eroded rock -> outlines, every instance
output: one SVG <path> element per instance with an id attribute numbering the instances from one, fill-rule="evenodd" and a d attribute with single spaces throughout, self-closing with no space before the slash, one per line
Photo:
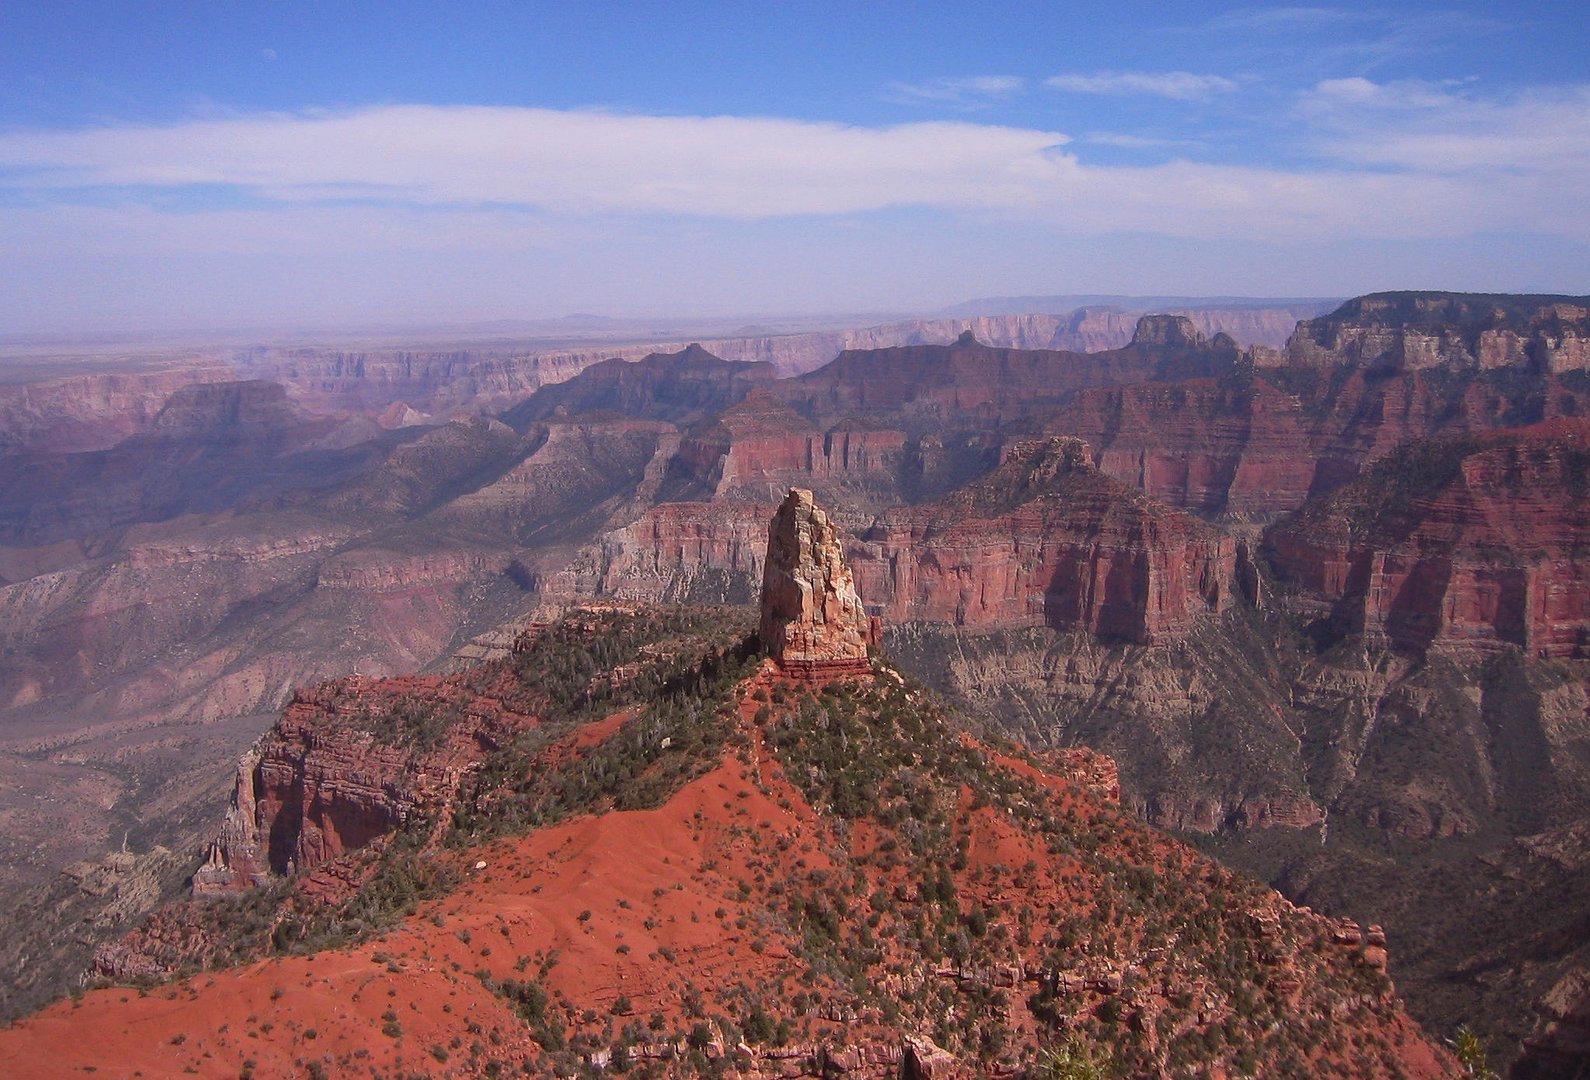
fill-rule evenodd
<path id="1" fill-rule="evenodd" d="M 867 648 L 877 640 L 877 628 L 867 616 L 842 552 L 839 534 L 824 511 L 816 506 L 811 491 L 793 487 L 770 523 L 762 591 L 760 633 L 764 649 L 786 672 L 814 677 L 870 672 Z"/>

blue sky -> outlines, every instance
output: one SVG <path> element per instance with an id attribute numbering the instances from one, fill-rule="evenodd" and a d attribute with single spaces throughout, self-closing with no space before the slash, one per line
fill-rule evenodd
<path id="1" fill-rule="evenodd" d="M 487 4 L 213 3 L 6 5 L 0 32 L 0 333 L 173 327 L 324 326 L 553 316 L 577 310 L 619 315 L 925 310 L 975 296 L 1081 292 L 1339 296 L 1390 287 L 1590 293 L 1590 59 L 1590 10 L 1580 3 L 1267 6 L 1133 4 Z"/>

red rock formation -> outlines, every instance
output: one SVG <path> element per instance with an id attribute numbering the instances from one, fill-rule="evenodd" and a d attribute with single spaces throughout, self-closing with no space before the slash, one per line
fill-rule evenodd
<path id="1" fill-rule="evenodd" d="M 785 672 L 813 678 L 871 673 L 867 647 L 877 641 L 878 629 L 867 616 L 843 556 L 838 532 L 807 490 L 792 488 L 769 525 L 761 601 L 760 639 L 765 650 Z"/>
<path id="2" fill-rule="evenodd" d="M 455 682 L 434 678 L 409 677 L 367 682 L 357 677 L 298 691 L 275 727 L 240 761 L 232 805 L 193 883 L 195 895 L 213 895 L 261 884 L 273 877 L 305 872 L 386 835 L 420 815 L 440 822 L 448 816 L 462 777 L 510 735 L 535 723 L 534 718 L 505 710 L 499 701 L 476 694 L 461 695 Z"/>
<path id="3" fill-rule="evenodd" d="M 1267 540 L 1272 562 L 1281 574 L 1326 600 L 1341 627 L 1402 649 L 1440 648 L 1488 651 L 1511 645 L 1539 657 L 1578 658 L 1590 656 L 1590 564 L 1581 553 L 1583 537 L 1590 533 L 1590 508 L 1585 499 L 1586 468 L 1590 463 L 1590 425 L 1582 421 L 1554 421 L 1514 433 L 1425 444 L 1410 450 L 1408 459 L 1388 459 L 1366 477 L 1273 528 Z"/>
<path id="4" fill-rule="evenodd" d="M 1261 518 L 1295 509 L 1318 484 L 1329 484 L 1333 476 L 1350 477 L 1357 466 L 1328 448 L 1316 453 L 1305 408 L 1297 398 L 1259 379 L 1242 389 L 1206 378 L 1172 383 L 1146 383 L 1083 390 L 1065 407 L 1044 420 L 1045 429 L 1082 438 L 1092 449 L 1094 462 L 1100 471 L 1171 506 L 1208 516 L 1225 514 Z"/>
<path id="5" fill-rule="evenodd" d="M 97 990 L 0 1030 L 0 1061 L 25 1061 L 44 1077 L 118 1068 L 159 1076 L 187 1068 L 287 1074 L 308 1060 L 329 1073 L 350 1061 L 385 1071 L 412 1066 L 415 1045 L 441 1065 L 468 1036 L 480 1036 L 467 1070 L 535 1073 L 567 1060 L 595 1070 L 626 1063 L 672 1069 L 686 1052 L 758 1079 L 837 1073 L 860 1079 L 1034 1071 L 1071 1047 L 1124 1075 L 1281 1073 L 1299 1062 L 1318 1074 L 1437 1079 L 1456 1065 L 1406 1015 L 1386 974 L 1383 948 L 1355 924 L 1325 920 L 1138 822 L 1090 790 L 1092 780 L 990 749 L 951 728 L 932 697 L 887 675 L 845 697 L 845 706 L 791 700 L 766 670 L 734 687 L 724 740 L 695 749 L 692 765 L 653 805 L 618 812 L 605 805 L 458 852 L 434 846 L 395 860 L 394 867 L 451 866 L 462 880 L 382 936 L 325 953 L 248 964 L 261 945 L 235 941 L 234 967 L 204 972 L 168 994 Z M 622 714 L 577 726 L 569 736 L 596 755 L 628 745 L 651 721 Z M 206 953 L 182 948 L 183 910 L 167 909 L 169 933 L 144 936 L 174 962 L 203 962 Z M 630 1014 L 657 1018 L 643 1038 L 615 1041 L 603 1025 Z M 694 1008 L 695 997 L 716 1013 L 740 1001 L 757 1020 L 734 1027 Z M 1155 1034 L 1155 1040 L 1117 1040 L 1103 1015 Z M 942 831 L 921 829 L 914 806 L 927 804 L 943 815 Z M 849 899 L 875 897 L 868 920 Z M 1350 1022 L 1352 1041 L 1328 1038 Z"/>
<path id="6" fill-rule="evenodd" d="M 911 346 L 841 354 L 832 364 L 797 379 L 778 384 L 772 391 L 804 415 L 832 420 L 865 417 L 918 429 L 943 431 L 945 424 L 995 426 L 1028 416 L 1046 403 L 1058 406 L 1074 392 L 1087 387 L 1133 383 L 1163 378 L 1207 376 L 1228 372 L 1237 360 L 1237 349 L 1228 337 L 1206 344 L 1189 321 L 1175 316 L 1146 316 L 1138 321 L 1139 336 L 1128 347 L 1095 354 L 994 348 L 980 343 L 969 331 L 951 345 Z"/>
<path id="7" fill-rule="evenodd" d="M 1089 465 L 1087 447 L 1075 439 L 1016 444 L 997 473 L 935 504 L 886 511 L 858 538 L 844 540 L 844 554 L 870 610 L 895 623 L 924 621 L 987 629 L 1045 625 L 1060 629 L 1077 628 L 1134 642 L 1171 641 L 1191 628 L 1202 615 L 1224 611 L 1240 593 L 1239 577 L 1250 569 L 1240 542 L 1104 476 Z M 763 503 L 664 503 L 623 528 L 607 534 L 544 587 L 559 596 L 611 596 L 627 599 L 733 600 L 746 595 L 738 582 L 760 580 L 764 573 L 758 533 L 769 511 Z"/>
<path id="8" fill-rule="evenodd" d="M 891 484 L 907 440 L 903 431 L 846 421 L 824 432 L 766 391 L 753 391 L 742 401 L 725 411 L 711 430 L 685 440 L 679 454 L 709 486 L 714 495 L 741 498 L 774 498 L 793 484 L 807 486 L 866 483 Z"/>
<path id="9" fill-rule="evenodd" d="M 1085 629 L 1095 634 L 1144 643 L 1168 640 L 1188 630 L 1200 615 L 1223 611 L 1238 593 L 1238 542 L 1102 475 L 1089 464 L 1087 447 L 1077 439 L 1016 444 L 994 474 L 937 503 L 887 512 L 855 548 L 851 559 L 864 596 L 890 622 L 925 621 L 986 628 L 1038 625 Z"/>

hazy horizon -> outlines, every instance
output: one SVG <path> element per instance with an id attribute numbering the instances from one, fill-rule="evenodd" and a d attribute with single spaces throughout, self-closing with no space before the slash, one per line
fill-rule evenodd
<path id="1" fill-rule="evenodd" d="M 1582 54 L 1590 13 L 1534 2 L 1500 13 L 1477 3 L 1296 7 L 1122 3 L 1092 6 L 885 4 L 823 11 L 642 3 L 604 14 L 583 5 L 480 4 L 462 12 L 412 4 L 13 8 L 0 16 L 0 324 L 8 335 L 455 325 L 551 319 L 582 311 L 619 319 L 719 319 L 758 313 L 928 313 L 978 297 L 1069 294 L 1341 297 L 1388 289 L 1590 293 L 1590 224 L 1580 204 L 1590 153 L 1590 76 Z"/>

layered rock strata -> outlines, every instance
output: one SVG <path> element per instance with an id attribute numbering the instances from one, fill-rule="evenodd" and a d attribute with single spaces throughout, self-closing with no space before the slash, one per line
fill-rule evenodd
<path id="1" fill-rule="evenodd" d="M 1535 657 L 1570 659 L 1590 658 L 1590 566 L 1580 550 L 1590 529 L 1590 505 L 1584 496 L 1590 473 L 1590 425 L 1583 421 L 1556 421 L 1511 434 L 1425 442 L 1381 463 L 1364 478 L 1271 529 L 1267 541 L 1272 563 L 1283 576 L 1324 600 L 1337 633 L 1361 633 L 1372 642 L 1415 652 L 1435 647 L 1487 654 L 1512 645 Z"/>
<path id="2" fill-rule="evenodd" d="M 1495 296 L 1442 293 L 1380 293 L 1353 299 L 1329 316 L 1301 322 L 1284 352 L 1285 364 L 1301 367 L 1335 366 L 1342 364 L 1407 372 L 1440 367 L 1473 370 L 1526 366 L 1553 373 L 1590 368 L 1590 298 L 1561 296 Z M 1267 356 L 1271 364 L 1283 357 Z"/>
<path id="3" fill-rule="evenodd" d="M 877 641 L 879 628 L 868 618 L 843 555 L 839 535 L 826 513 L 815 505 L 811 491 L 792 487 L 769 526 L 761 602 L 760 637 L 764 648 L 786 673 L 812 678 L 870 674 L 868 648 Z"/>
<path id="4" fill-rule="evenodd" d="M 1044 625 L 1057 629 L 1079 628 L 1104 637 L 1142 643 L 1169 641 L 1186 632 L 1200 616 L 1223 612 L 1238 597 L 1247 555 L 1236 540 L 1100 474 L 1089 462 L 1089 449 L 1079 440 L 1060 438 L 1013 444 L 995 473 L 937 503 L 887 512 L 866 535 L 851 560 L 866 596 L 890 623 L 920 621 L 986 629 Z"/>
<path id="5" fill-rule="evenodd" d="M 472 695 L 466 707 L 447 708 L 457 686 L 439 679 L 411 677 L 368 682 L 356 677 L 298 691 L 277 724 L 239 763 L 232 805 L 192 884 L 196 896 L 222 894 L 313 869 L 389 834 L 420 816 L 445 821 L 464 775 L 515 732 L 533 724 L 535 719 L 505 710 L 499 701 Z"/>

